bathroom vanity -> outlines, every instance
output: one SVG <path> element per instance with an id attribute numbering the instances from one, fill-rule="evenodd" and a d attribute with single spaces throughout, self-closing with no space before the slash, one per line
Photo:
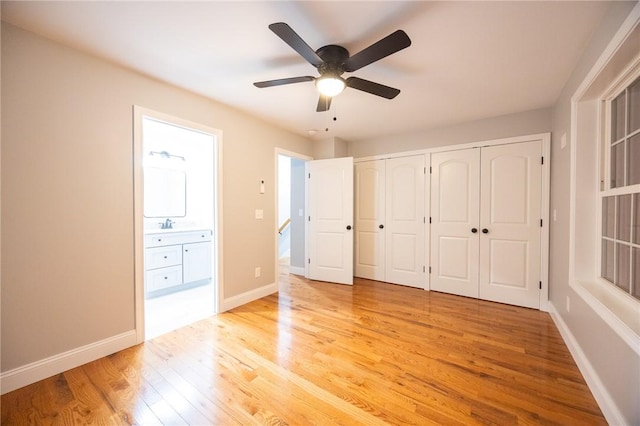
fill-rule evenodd
<path id="1" fill-rule="evenodd" d="M 179 290 L 180 286 L 184 286 L 211 279 L 212 273 L 212 252 L 211 241 L 212 231 L 208 229 L 185 230 L 175 229 L 165 229 L 163 230 L 146 231 L 145 236 L 145 287 L 147 295 L 162 290 Z"/>

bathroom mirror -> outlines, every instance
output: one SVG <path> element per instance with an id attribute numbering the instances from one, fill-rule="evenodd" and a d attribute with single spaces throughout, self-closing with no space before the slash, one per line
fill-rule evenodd
<path id="1" fill-rule="evenodd" d="M 186 217 L 186 175 L 184 171 L 149 167 L 144 167 L 144 216 L 150 218 Z"/>

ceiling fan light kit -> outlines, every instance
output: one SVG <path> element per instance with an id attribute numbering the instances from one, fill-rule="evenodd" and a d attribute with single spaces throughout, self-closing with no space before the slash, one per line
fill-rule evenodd
<path id="1" fill-rule="evenodd" d="M 331 97 L 335 96 L 339 94 L 345 89 L 346 85 L 345 80 L 338 76 L 325 75 L 315 80 L 315 84 L 318 90 L 321 94 L 326 96 Z"/>
<path id="2" fill-rule="evenodd" d="M 411 41 L 404 31 L 398 30 L 354 55 L 350 56 L 348 50 L 341 46 L 335 45 L 324 46 L 315 51 L 286 23 L 280 22 L 269 25 L 270 29 L 286 43 L 318 70 L 320 77 L 305 76 L 263 81 L 253 83 L 256 87 L 263 88 L 309 81 L 314 81 L 320 94 L 316 111 L 321 112 L 330 110 L 331 98 L 339 94 L 347 87 L 362 91 L 388 99 L 393 99 L 399 94 L 401 90 L 356 77 L 350 77 L 345 80 L 341 75 L 345 72 L 353 72 L 363 67 L 401 50 L 411 45 Z"/>

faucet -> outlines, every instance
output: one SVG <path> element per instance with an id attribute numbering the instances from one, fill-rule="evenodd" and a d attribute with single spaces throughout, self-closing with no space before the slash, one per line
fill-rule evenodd
<path id="1" fill-rule="evenodd" d="M 170 220 L 172 219 L 167 218 L 165 222 L 160 222 L 159 224 L 161 229 L 172 229 L 173 227 L 174 221 Z"/>

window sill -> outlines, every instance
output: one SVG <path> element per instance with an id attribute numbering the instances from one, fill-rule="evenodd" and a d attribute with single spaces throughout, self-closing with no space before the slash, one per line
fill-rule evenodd
<path id="1" fill-rule="evenodd" d="M 602 283 L 596 280 L 590 281 L 582 280 L 571 283 L 572 288 L 631 348 L 635 352 L 640 356 L 640 304 L 633 298 L 614 288 L 609 284 Z"/>

